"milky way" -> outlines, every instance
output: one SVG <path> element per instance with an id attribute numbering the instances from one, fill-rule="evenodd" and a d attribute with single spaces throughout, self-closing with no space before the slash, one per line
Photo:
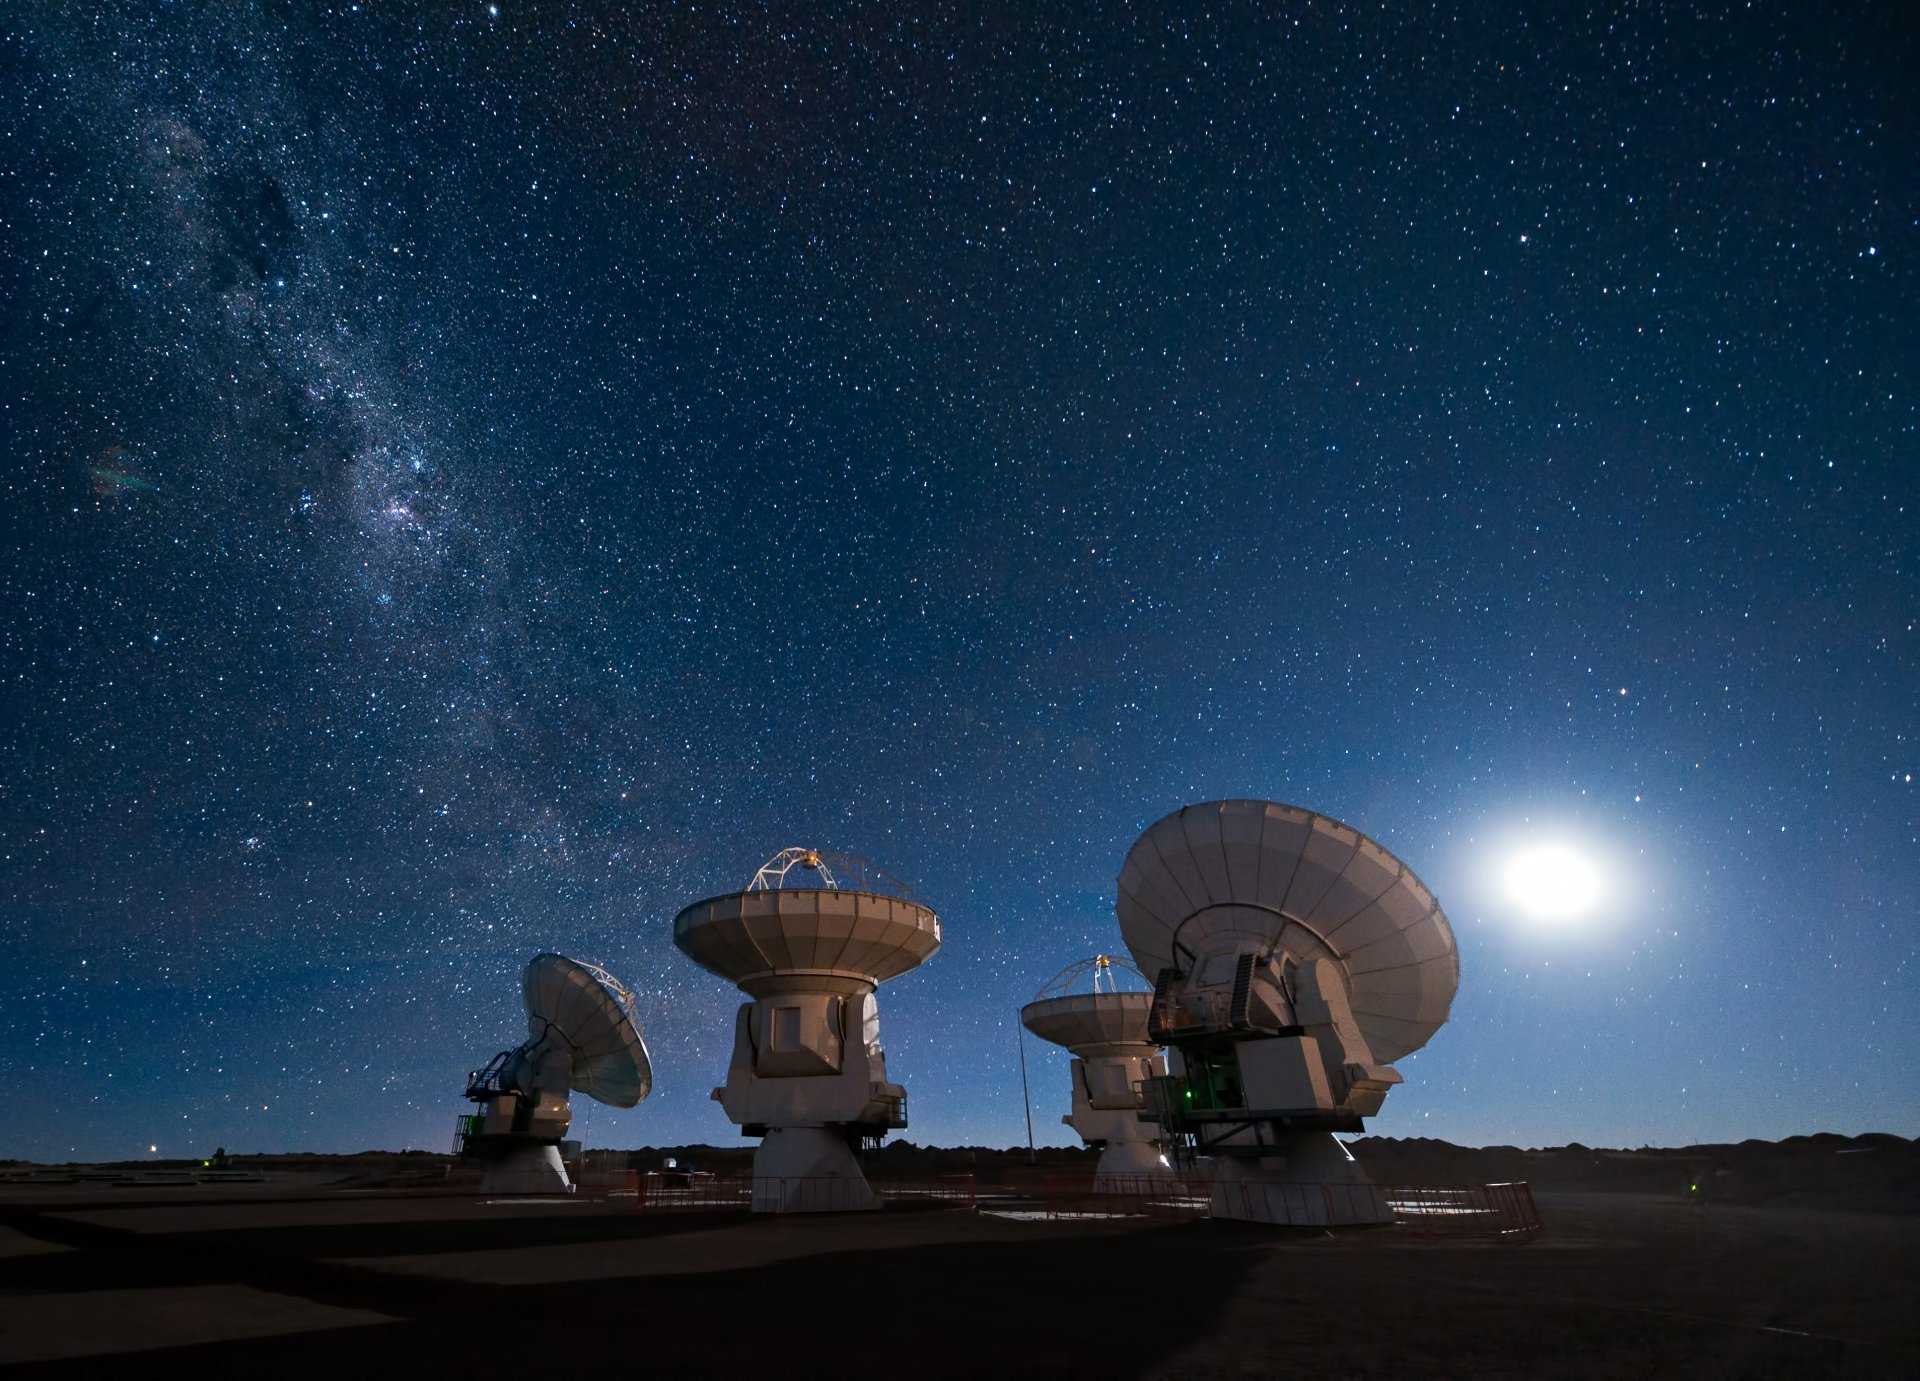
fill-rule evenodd
<path id="1" fill-rule="evenodd" d="M 912 1091 L 915 1141 L 1021 1141 L 1016 1008 L 1064 963 L 1116 946 L 1112 878 L 1139 829 L 1189 800 L 1278 798 L 1352 821 L 1416 867 L 1453 914 L 1464 974 L 1453 1022 L 1414 1060 L 1375 1129 L 1473 1142 L 1660 1142 L 1920 1127 L 1915 906 L 1920 870 L 1911 176 L 1916 110 L 1886 9 L 1845 17 L 1624 9 L 1528 27 L 1453 8 L 1034 21 L 960 7 L 875 6 L 802 23 L 744 7 L 530 16 L 505 3 L 395 19 L 347 5 L 289 21 L 271 7 L 33 8 L 5 20 L 0 155 L 7 519 L 0 633 L 0 1025 L 10 1045 L 6 1154 L 44 1158 L 446 1144 L 466 1072 L 518 1037 L 518 968 L 543 949 L 603 962 L 637 991 L 659 1080 L 637 1111 L 578 1110 L 589 1143 L 731 1141 L 717 1105 L 735 995 L 671 949 L 669 918 L 796 842 L 853 850 L 909 881 L 944 917 L 946 948 L 883 992 L 891 1072 Z M 1607 870 L 1602 914 L 1563 930 L 1527 922 L 1487 883 L 1515 847 L 1576 837 Z M 1038 1126 L 1058 1142 L 1064 1056 L 1031 1049 Z"/>

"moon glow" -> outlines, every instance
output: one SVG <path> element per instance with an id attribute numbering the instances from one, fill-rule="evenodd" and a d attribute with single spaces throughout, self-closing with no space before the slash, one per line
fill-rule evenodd
<path id="1" fill-rule="evenodd" d="M 1602 892 L 1599 872 L 1590 859 L 1563 845 L 1551 844 L 1529 847 L 1515 854 L 1506 866 L 1503 877 L 1507 897 L 1533 919 L 1545 921 L 1571 920 L 1591 910 Z"/>

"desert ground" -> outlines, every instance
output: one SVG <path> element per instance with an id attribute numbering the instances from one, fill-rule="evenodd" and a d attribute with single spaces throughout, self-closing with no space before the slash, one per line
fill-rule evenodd
<path id="1" fill-rule="evenodd" d="M 488 1201 L 420 1159 L 261 1158 L 247 1182 L 147 1182 L 20 1172 L 0 1187 L 0 1361 L 55 1375 L 142 1374 L 162 1365 L 200 1376 L 527 1375 L 585 1370 L 694 1375 L 899 1373 L 904 1375 L 1325 1376 L 1920 1375 L 1920 1226 L 1903 1173 L 1851 1146 L 1808 1144 L 1811 1191 L 1740 1166 L 1730 1152 L 1535 1152 L 1544 1232 L 1525 1243 L 1410 1238 L 1390 1228 L 1327 1233 L 1196 1219 L 1032 1217 L 1034 1176 L 1085 1167 L 1069 1152 L 1030 1170 L 1013 1153 L 937 1153 L 971 1159 L 980 1184 L 979 1211 L 891 1208 L 881 1213 L 754 1218 L 740 1211 L 640 1215 L 631 1196 Z M 1434 1145 L 1375 1145 L 1376 1167 L 1435 1162 Z M 1704 1173 L 1722 1186 L 1717 1199 L 1698 1192 Z"/>

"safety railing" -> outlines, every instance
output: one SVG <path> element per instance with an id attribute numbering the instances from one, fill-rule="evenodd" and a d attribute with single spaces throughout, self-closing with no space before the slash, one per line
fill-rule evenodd
<path id="1" fill-rule="evenodd" d="M 864 1181 L 836 1177 L 668 1176 L 655 1173 L 637 1176 L 635 1212 L 654 1213 L 750 1210 L 777 1213 L 857 1211 L 884 1207 L 914 1207 L 971 1211 L 978 1205 L 973 1175 L 955 1175 L 926 1180 L 886 1180 Z"/>
<path id="2" fill-rule="evenodd" d="M 640 1177 L 637 1171 L 630 1170 L 582 1169 L 572 1176 L 578 1194 L 597 1197 L 608 1197 L 634 1194 L 638 1192 Z"/>
<path id="3" fill-rule="evenodd" d="M 1394 1187 L 1385 1191 L 1397 1224 L 1414 1235 L 1438 1236 L 1496 1237 L 1523 1240 L 1538 1235 L 1543 1227 L 1529 1183 L 1509 1182 L 1463 1187 Z"/>
<path id="4" fill-rule="evenodd" d="M 752 1197 L 751 1180 L 744 1177 L 704 1175 L 683 1176 L 655 1173 L 637 1175 L 635 1211 L 652 1213 L 743 1210 L 751 1207 Z"/>
<path id="5" fill-rule="evenodd" d="M 1204 1216 L 1208 1208 L 1208 1187 L 1203 1183 L 1189 1183 L 1171 1175 L 1129 1174 L 1100 1176 L 1091 1183 L 1079 1176 L 1047 1175 L 1042 1184 L 1042 1199 L 1047 1217 L 1064 1218 L 1107 1217 L 1123 1216 L 1130 1217 L 1180 1218 Z"/>
<path id="6" fill-rule="evenodd" d="M 1091 1183 L 1080 1177 L 1048 1176 L 1042 1187 L 1043 1214 L 1052 1218 L 1098 1217 L 1217 1218 L 1300 1227 L 1390 1225 L 1409 1236 L 1495 1238 L 1521 1241 L 1538 1234 L 1542 1227 L 1530 1186 L 1523 1182 L 1460 1187 L 1305 1184 L 1255 1180 L 1182 1178 L 1152 1174 L 1103 1176 Z"/>
<path id="7" fill-rule="evenodd" d="M 923 1179 L 887 1179 L 872 1181 L 872 1186 L 886 1205 L 903 1208 L 917 1207 L 971 1211 L 977 1209 L 977 1193 L 975 1177 L 970 1172 Z"/>

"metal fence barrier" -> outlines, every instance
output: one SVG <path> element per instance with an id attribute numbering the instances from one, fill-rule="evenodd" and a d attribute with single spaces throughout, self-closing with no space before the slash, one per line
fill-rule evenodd
<path id="1" fill-rule="evenodd" d="M 1386 1191 L 1398 1225 L 1417 1235 L 1491 1237 L 1525 1239 L 1538 1235 L 1543 1226 L 1528 1182 L 1509 1182 L 1456 1188 L 1398 1187 Z"/>
<path id="2" fill-rule="evenodd" d="M 1163 1218 L 1186 1218 L 1207 1216 L 1210 1187 L 1202 1181 L 1187 1182 L 1169 1175 L 1138 1174 L 1104 1175 L 1092 1183 L 1078 1176 L 1046 1175 L 1042 1185 L 1042 1200 L 1047 1217 L 1062 1218 L 1136 1216 Z"/>
<path id="3" fill-rule="evenodd" d="M 1308 1185 L 1273 1181 L 1184 1179 L 1166 1175 L 1103 1175 L 1096 1185 L 1079 1176 L 1048 1175 L 1042 1183 L 1041 1216 L 1058 1219 L 1132 1217 L 1171 1219 L 1210 1217 L 1305 1227 L 1381 1224 L 1407 1236 L 1526 1240 L 1541 1232 L 1541 1220 L 1529 1184 L 1522 1182 L 1470 1186 Z M 778 1178 L 623 1172 L 584 1176 L 580 1188 L 585 1193 L 634 1194 L 636 1213 L 737 1212 L 808 1213 L 908 1207 L 973 1211 L 978 1205 L 974 1175 L 964 1174 L 924 1180 L 853 1180 L 831 1177 Z"/>
<path id="4" fill-rule="evenodd" d="M 973 1211 L 977 1206 L 974 1177 L 968 1173 L 925 1180 L 887 1180 L 863 1181 L 832 1177 L 681 1176 L 653 1173 L 637 1176 L 635 1212 L 654 1213 L 752 1210 L 778 1213 L 856 1211 L 888 1206 Z"/>
<path id="5" fill-rule="evenodd" d="M 1524 1182 L 1468 1186 L 1319 1185 L 1236 1179 L 1178 1179 L 1163 1175 L 1103 1176 L 1094 1185 L 1079 1177 L 1049 1176 L 1043 1183 L 1044 1216 L 1054 1218 L 1103 1217 L 1197 1218 L 1212 1217 L 1288 1226 L 1321 1227 L 1368 1224 L 1389 1225 L 1409 1236 L 1526 1240 L 1541 1232 L 1541 1221 L 1529 1185 Z"/>

